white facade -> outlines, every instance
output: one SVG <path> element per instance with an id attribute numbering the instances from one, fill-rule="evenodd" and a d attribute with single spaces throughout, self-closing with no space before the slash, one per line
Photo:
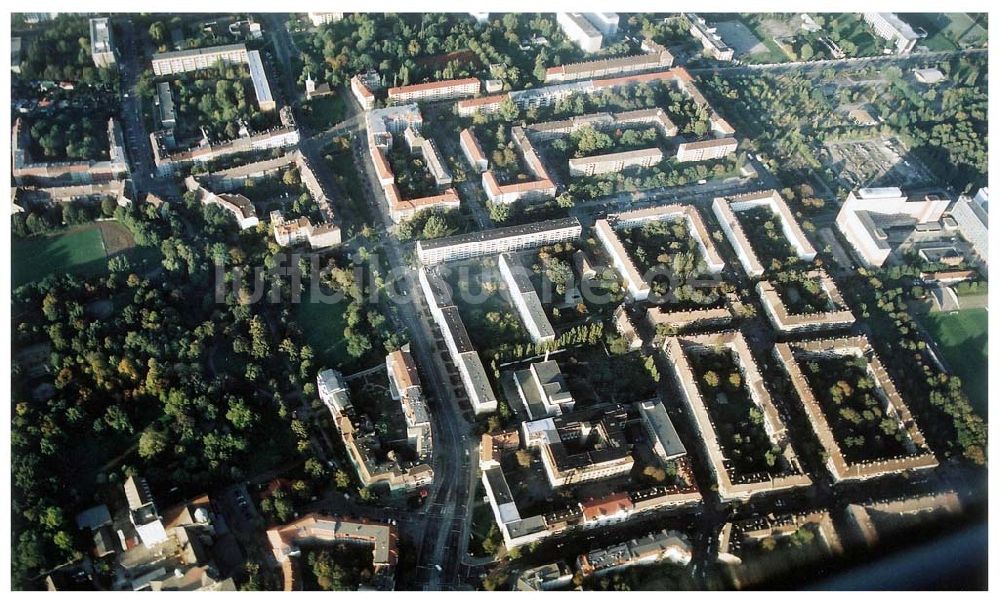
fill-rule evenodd
<path id="1" fill-rule="evenodd" d="M 422 264 L 426 266 L 445 262 L 532 248 L 563 241 L 573 240 L 579 237 L 582 232 L 582 227 L 577 218 L 564 218 L 511 227 L 488 230 L 433 240 L 419 240 L 416 245 L 417 255 Z"/>
<path id="2" fill-rule="evenodd" d="M 90 31 L 91 53 L 95 66 L 100 67 L 108 67 L 114 65 L 116 61 L 111 23 L 108 18 L 94 18 L 90 20 Z"/>
<path id="3" fill-rule="evenodd" d="M 975 198 L 961 197 L 952 209 L 951 214 L 957 223 L 960 233 L 973 247 L 976 253 L 982 260 L 984 264 L 988 264 L 988 189 L 982 188 Z"/>
<path id="4" fill-rule="evenodd" d="M 586 52 L 594 53 L 600 50 L 603 39 L 601 32 L 589 21 L 583 13 L 563 13 L 557 13 L 557 23 L 567 38 Z"/>
<path id="5" fill-rule="evenodd" d="M 555 332 L 550 323 L 539 298 L 522 265 L 511 258 L 506 252 L 499 256 L 499 265 L 500 271 L 507 285 L 509 293 L 522 322 L 535 344 L 555 341 Z"/>
<path id="6" fill-rule="evenodd" d="M 865 22 L 870 25 L 877 35 L 894 43 L 897 54 L 907 54 L 913 50 L 919 37 L 913 30 L 911 26 L 903 21 L 894 13 L 865 12 L 863 16 Z"/>

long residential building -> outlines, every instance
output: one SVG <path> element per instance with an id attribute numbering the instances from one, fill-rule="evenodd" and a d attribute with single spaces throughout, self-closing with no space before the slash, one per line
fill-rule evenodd
<path id="1" fill-rule="evenodd" d="M 900 188 L 890 187 L 860 189 L 850 193 L 842 204 L 836 219 L 838 229 L 852 247 L 862 262 L 869 267 L 882 266 L 893 252 L 917 230 L 924 226 L 939 222 L 951 202 L 947 196 L 932 194 L 913 196 L 904 195 Z"/>
<path id="2" fill-rule="evenodd" d="M 762 276 L 764 269 L 742 227 L 736 213 L 760 207 L 767 207 L 775 215 L 784 235 L 795 251 L 798 258 L 803 261 L 810 262 L 816 257 L 816 251 L 807 238 L 787 205 L 775 189 L 727 198 L 719 197 L 713 201 L 713 211 L 730 243 L 733 247 L 746 273 L 753 278 Z"/>
<path id="3" fill-rule="evenodd" d="M 466 158 L 475 171 L 481 173 L 485 171 L 489 168 L 489 164 L 480 144 L 471 129 L 467 128 L 460 133 L 460 146 Z"/>
<path id="4" fill-rule="evenodd" d="M 422 264 L 427 266 L 457 260 L 539 247 L 553 243 L 578 239 L 582 232 L 582 226 L 576 217 L 567 217 L 539 222 L 475 232 L 431 240 L 419 240 L 416 245 L 417 255 Z"/>
<path id="5" fill-rule="evenodd" d="M 656 45 L 655 49 L 644 54 L 574 63 L 552 67 L 546 70 L 544 82 L 567 82 L 621 75 L 671 67 L 673 63 L 673 56 L 662 46 Z"/>
<path id="6" fill-rule="evenodd" d="M 899 18 L 896 13 L 882 12 L 867 12 L 863 14 L 864 20 L 874 31 L 878 36 L 891 42 L 898 54 L 908 54 L 914 49 L 919 38 L 910 25 Z"/>
<path id="7" fill-rule="evenodd" d="M 11 139 L 12 165 L 12 176 L 16 185 L 61 186 L 106 183 L 128 177 L 129 167 L 125 153 L 124 137 L 119 123 L 113 118 L 108 119 L 107 128 L 109 143 L 109 159 L 103 161 L 87 160 L 56 162 L 39 162 L 34 160 L 29 151 L 31 133 L 19 116 L 14 122 Z"/>
<path id="8" fill-rule="evenodd" d="M 611 172 L 619 172 L 630 167 L 648 167 L 661 163 L 665 156 L 658 146 L 644 149 L 576 158 L 572 158 L 568 161 L 570 176 L 587 176 L 605 174 Z"/>
<path id="9" fill-rule="evenodd" d="M 704 19 L 693 13 L 689 13 L 685 15 L 690 24 L 690 32 L 702 45 L 704 50 L 708 52 L 711 57 L 719 61 L 732 61 L 734 56 L 734 52 L 732 48 L 728 46 L 718 34 L 715 28 L 709 27 Z"/>
<path id="10" fill-rule="evenodd" d="M 631 566 L 652 564 L 665 561 L 684 566 L 691 561 L 693 553 L 692 547 L 686 536 L 675 531 L 660 530 L 659 532 L 601 549 L 595 549 L 577 558 L 577 568 L 583 575 L 603 574 L 624 569 Z"/>
<path id="11" fill-rule="evenodd" d="M 224 64 L 246 64 L 250 58 L 245 44 L 235 44 L 153 54 L 152 60 L 152 68 L 155 75 L 160 76 L 184 73 L 201 69 L 208 69 L 220 62 Z"/>
<path id="12" fill-rule="evenodd" d="M 369 80 L 361 74 L 357 74 L 350 79 L 350 86 L 352 93 L 363 109 L 367 111 L 373 109 L 375 104 L 375 96 L 371 89 Z"/>
<path id="13" fill-rule="evenodd" d="M 388 99 L 390 103 L 406 103 L 420 101 L 435 101 L 476 95 L 480 90 L 481 84 L 477 77 L 451 80 L 437 81 L 391 88 L 388 91 Z"/>
<path id="14" fill-rule="evenodd" d="M 508 253 L 500 253 L 499 258 L 499 268 L 507 286 L 509 294 L 524 326 L 535 344 L 554 341 L 555 337 L 555 332 L 550 323 L 535 289 L 528 276 L 525 268 Z"/>
<path id="15" fill-rule="evenodd" d="M 722 158 L 735 153 L 739 143 L 734 137 L 724 137 L 692 142 L 686 142 L 679 144 L 676 154 L 677 162 L 698 162 Z"/>
<path id="16" fill-rule="evenodd" d="M 478 353 L 474 348 L 465 327 L 458 309 L 453 303 L 447 285 L 434 268 L 428 269 L 422 267 L 419 272 L 419 282 L 432 316 L 440 330 L 453 363 L 457 367 L 471 407 L 476 414 L 487 414 L 495 411 L 498 403 L 487 374 Z"/>

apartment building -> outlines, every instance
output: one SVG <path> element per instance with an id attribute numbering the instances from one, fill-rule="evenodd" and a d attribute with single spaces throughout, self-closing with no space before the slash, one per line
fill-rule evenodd
<path id="1" fill-rule="evenodd" d="M 653 331 L 659 333 L 658 329 L 661 325 L 667 328 L 667 332 L 672 333 L 694 327 L 702 328 L 723 326 L 732 323 L 733 315 L 728 306 L 718 306 L 714 307 L 696 308 L 666 311 L 657 307 L 649 307 L 646 312 L 645 321 Z M 653 342 L 658 342 L 663 337 L 655 337 Z"/>
<path id="2" fill-rule="evenodd" d="M 461 117 L 468 117 L 478 113 L 491 114 L 499 110 L 501 102 L 509 96 L 505 94 L 459 100 L 456 105 L 456 113 Z"/>
<path id="3" fill-rule="evenodd" d="M 11 137 L 12 177 L 18 186 L 32 185 L 45 187 L 96 184 L 106 183 L 128 177 L 129 167 L 125 154 L 124 139 L 120 124 L 113 118 L 108 119 L 107 128 L 109 143 L 109 159 L 104 161 L 87 160 L 54 162 L 36 162 L 30 154 L 30 132 L 19 117 L 14 120 Z"/>
<path id="4" fill-rule="evenodd" d="M 603 40 L 602 34 L 583 13 L 559 12 L 557 16 L 557 24 L 568 39 L 586 52 L 593 53 L 600 50 Z"/>
<path id="5" fill-rule="evenodd" d="M 197 70 L 210 68 L 220 61 L 226 64 L 246 64 L 249 59 L 248 51 L 244 43 L 211 47 L 154 54 L 152 58 L 152 68 L 155 75 L 160 76 L 184 73 Z"/>
<path id="6" fill-rule="evenodd" d="M 116 62 L 116 53 L 111 22 L 109 18 L 104 17 L 102 18 L 93 18 L 89 20 L 89 24 L 91 51 L 92 59 L 96 67 L 101 68 L 113 66 Z"/>
<path id="7" fill-rule="evenodd" d="M 692 560 L 693 548 L 686 536 L 676 531 L 662 530 L 656 533 L 604 548 L 592 550 L 578 557 L 577 568 L 584 576 L 599 575 L 622 570 L 631 566 L 651 564 L 666 561 L 685 567 Z"/>
<path id="8" fill-rule="evenodd" d="M 391 88 L 388 91 L 388 99 L 390 103 L 429 102 L 476 95 L 480 92 L 481 84 L 477 78 L 457 79 L 431 82 Z"/>
<path id="9" fill-rule="evenodd" d="M 471 129 L 467 128 L 460 133 L 460 146 L 467 160 L 474 170 L 480 173 L 484 172 L 489 168 L 489 164 L 480 144 Z"/>
<path id="10" fill-rule="evenodd" d="M 573 240 L 579 238 L 582 232 L 582 226 L 576 217 L 568 217 L 527 224 L 486 230 L 431 240 L 421 240 L 416 243 L 417 256 L 423 265 L 428 266 L 451 261 L 540 247 L 557 242 Z"/>
<path id="11" fill-rule="evenodd" d="M 161 82 L 157 84 L 157 94 L 156 101 L 158 118 L 162 127 L 168 129 L 173 129 L 176 125 L 176 113 L 169 82 Z"/>
<path id="12" fill-rule="evenodd" d="M 550 485 L 554 487 L 586 482 L 628 474 L 634 465 L 629 444 L 625 437 L 624 428 L 627 421 L 627 411 L 622 405 L 615 405 L 595 413 L 590 410 L 568 413 L 558 417 L 526 421 L 522 423 L 522 434 L 525 448 L 537 448 Z"/>
<path id="13" fill-rule="evenodd" d="M 732 48 L 728 46 L 718 34 L 715 28 L 709 27 L 704 19 L 693 13 L 689 13 L 685 15 L 690 24 L 690 33 L 694 37 L 702 44 L 704 50 L 713 58 L 719 61 L 732 61 L 734 56 L 734 52 Z"/>
<path id="14" fill-rule="evenodd" d="M 402 199 L 397 185 L 393 183 L 384 188 L 384 191 L 392 220 L 397 223 L 409 219 L 419 212 L 428 209 L 438 209 L 444 211 L 459 209 L 461 201 L 455 189 L 448 188 L 439 194 L 435 194 L 418 198 Z"/>
<path id="15" fill-rule="evenodd" d="M 951 201 L 947 196 L 932 193 L 913 196 L 906 195 L 897 187 L 883 187 L 861 189 L 848 195 L 837 215 L 836 224 L 840 232 L 851 245 L 857 256 L 868 267 L 878 267 L 884 265 L 892 252 L 908 241 L 917 230 L 926 230 L 927 226 L 940 223 L 941 218 Z"/>
<path id="16" fill-rule="evenodd" d="M 499 270 L 507 286 L 508 292 L 523 324 L 535 344 L 555 341 L 555 332 L 551 325 L 538 296 L 525 268 L 509 253 L 500 253 L 499 258 Z"/>
<path id="17" fill-rule="evenodd" d="M 687 452 L 662 402 L 658 399 L 645 401 L 637 404 L 642 420 L 652 443 L 654 452 L 663 463 L 668 463 L 686 455 Z"/>
<path id="18" fill-rule="evenodd" d="M 706 266 L 707 271 L 714 274 L 720 273 L 724 268 L 725 264 L 702 218 L 700 213 L 694 205 L 686 204 L 670 204 L 614 214 L 614 219 L 616 229 L 630 229 L 648 222 L 657 221 L 684 221 L 690 235 L 695 241 Z"/>
<path id="19" fill-rule="evenodd" d="M 452 184 L 453 178 L 436 145 L 433 141 L 422 136 L 412 128 L 407 128 L 404 132 L 404 136 L 411 153 L 420 153 L 437 186 L 440 187 Z"/>
<path id="20" fill-rule="evenodd" d="M 936 467 L 938 462 L 885 368 L 873 350 L 866 336 L 865 335 L 791 343 L 776 343 L 773 355 L 785 370 L 826 455 L 826 466 L 835 482 L 866 480 L 886 475 L 904 474 Z M 820 362 L 828 356 L 848 356 L 867 360 L 866 374 L 874 383 L 885 412 L 885 419 L 894 421 L 907 434 L 906 454 L 863 461 L 847 461 L 827 419 L 827 412 L 820 403 L 804 374 L 801 365 L 811 360 Z"/>
<path id="21" fill-rule="evenodd" d="M 635 301 L 642 301 L 648 299 L 652 287 L 635 265 L 630 256 L 624 248 L 620 239 L 608 219 L 597 219 L 595 223 L 595 233 L 611 260 L 612 264 L 625 281 L 625 285 L 631 299 Z"/>
<path id="22" fill-rule="evenodd" d="M 746 501 L 756 495 L 812 486 L 812 482 L 802 469 L 787 434 L 786 428 L 774 404 L 745 339 L 741 333 L 734 331 L 667 338 L 663 347 L 684 400 L 693 416 L 696 428 L 702 439 L 718 485 L 718 494 L 723 501 Z M 710 404 L 704 399 L 688 355 L 689 351 L 729 351 L 740 369 L 743 382 L 763 419 L 763 426 L 772 444 L 778 448 L 788 471 L 777 475 L 768 473 L 738 474 L 728 462 L 719 442 L 718 431 L 709 412 Z"/>
<path id="23" fill-rule="evenodd" d="M 735 153 L 738 146 L 738 141 L 732 137 L 724 137 L 692 142 L 686 142 L 679 144 L 676 154 L 676 158 L 678 162 L 698 162 L 712 160 L 722 158 Z"/>
<path id="24" fill-rule="evenodd" d="M 397 350 L 392 352 L 386 356 L 386 365 L 391 397 L 400 403 L 406 422 L 408 443 L 417 453 L 419 457 L 429 460 L 432 450 L 432 432 L 427 404 L 424 398 L 416 364 L 410 352 L 410 347 L 408 343 Z"/>
<path id="25" fill-rule="evenodd" d="M 966 196 L 961 196 L 949 212 L 957 224 L 958 229 L 964 239 L 970 243 L 984 265 L 988 264 L 988 206 L 989 196 L 987 188 L 982 188 L 973 199 Z"/>
<path id="26" fill-rule="evenodd" d="M 908 54 L 914 49 L 920 37 L 915 33 L 911 26 L 898 17 L 895 13 L 865 12 L 863 16 L 864 21 L 872 28 L 876 35 L 891 42 L 894 46 L 897 54 Z"/>
<path id="27" fill-rule="evenodd" d="M 604 174 L 611 172 L 620 172 L 628 168 L 637 167 L 649 167 L 661 163 L 665 157 L 659 147 L 652 147 L 637 150 L 575 158 L 571 158 L 568 162 L 571 177 L 588 176 Z"/>
<path id="28" fill-rule="evenodd" d="M 280 210 L 271 211 L 270 218 L 273 235 L 279 246 L 286 247 L 294 246 L 303 243 L 308 243 L 311 249 L 320 249 L 341 244 L 341 229 L 333 223 L 321 223 L 314 226 L 308 217 L 301 217 L 287 221 Z"/>
<path id="29" fill-rule="evenodd" d="M 497 181 L 492 171 L 488 170 L 482 174 L 482 184 L 489 200 L 494 203 L 509 204 L 522 200 L 533 201 L 548 199 L 554 197 L 556 193 L 556 187 L 550 179 L 541 179 L 525 182 L 501 185 Z"/>
<path id="30" fill-rule="evenodd" d="M 254 205 L 250 200 L 241 194 L 223 193 L 216 194 L 199 185 L 193 176 L 189 176 L 185 181 L 188 191 L 195 191 L 202 204 L 212 204 L 220 207 L 234 217 L 241 231 L 258 226 L 259 221 Z"/>
<path id="31" fill-rule="evenodd" d="M 363 109 L 367 111 L 374 109 L 375 99 L 375 95 L 360 74 L 357 74 L 350 79 L 350 87 L 353 95 Z"/>
<path id="32" fill-rule="evenodd" d="M 775 189 L 727 198 L 717 197 L 713 202 L 713 211 L 748 276 L 755 278 L 763 275 L 764 269 L 735 214 L 759 207 L 768 207 L 776 217 L 786 238 L 796 253 L 797 258 L 803 261 L 810 262 L 814 260 L 816 252 L 785 202 Z"/>
<path id="33" fill-rule="evenodd" d="M 308 17 L 313 26 L 318 27 L 328 24 L 337 22 L 343 19 L 344 13 L 342 12 L 309 12 Z"/>
<path id="34" fill-rule="evenodd" d="M 667 49 L 659 45 L 655 45 L 656 48 L 651 47 L 652 52 L 648 52 L 644 54 L 574 63 L 552 67 L 546 70 L 544 82 L 570 82 L 615 76 L 671 67 L 674 58 Z"/>
<path id="35" fill-rule="evenodd" d="M 827 330 L 850 327 L 856 320 L 831 277 L 823 270 L 814 270 L 806 273 L 805 278 L 816 281 L 835 309 L 804 313 L 790 313 L 777 287 L 769 281 L 763 280 L 757 283 L 756 288 L 766 314 L 772 325 L 780 332 L 788 334 L 816 330 Z"/>
<path id="36" fill-rule="evenodd" d="M 473 347 L 457 307 L 452 302 L 448 287 L 436 270 L 421 267 L 418 277 L 422 291 L 433 318 L 441 333 L 452 361 L 458 369 L 464 387 L 471 406 L 476 414 L 487 414 L 495 411 L 498 403 L 485 369 L 477 352 Z"/>
<path id="37" fill-rule="evenodd" d="M 288 524 L 269 528 L 267 532 L 267 538 L 275 560 L 280 563 L 298 555 L 302 546 L 343 542 L 372 544 L 372 563 L 376 570 L 395 566 L 398 560 L 396 525 L 356 521 L 317 514 L 310 514 Z"/>

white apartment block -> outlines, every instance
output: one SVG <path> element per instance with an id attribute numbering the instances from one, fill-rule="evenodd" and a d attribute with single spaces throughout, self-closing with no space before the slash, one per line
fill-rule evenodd
<path id="1" fill-rule="evenodd" d="M 440 187 L 452 184 L 453 178 L 436 145 L 433 141 L 422 136 L 416 131 L 411 128 L 407 128 L 403 133 L 411 153 L 417 151 L 424 160 L 427 167 L 434 179 L 437 186 Z"/>
<path id="2" fill-rule="evenodd" d="M 427 102 L 450 99 L 466 96 L 472 96 L 480 93 L 481 83 L 477 78 L 458 79 L 432 82 L 389 88 L 388 93 L 388 99 L 390 103 L 403 103 L 419 101 Z"/>
<path id="3" fill-rule="evenodd" d="M 325 369 L 318 372 L 317 379 L 318 394 L 322 402 L 326 405 L 333 415 L 340 415 L 352 409 L 349 392 L 343 376 L 339 371 L 332 369 Z"/>
<path id="4" fill-rule="evenodd" d="M 288 247 L 307 242 L 312 249 L 319 249 L 337 245 L 341 243 L 341 232 L 339 227 L 332 223 L 322 223 L 314 226 L 308 217 L 300 217 L 296 219 L 286 220 L 280 210 L 270 212 L 270 220 L 275 241 L 282 247 Z"/>
<path id="5" fill-rule="evenodd" d="M 586 52 L 593 53 L 600 50 L 603 40 L 603 35 L 590 21 L 583 13 L 559 12 L 557 16 L 557 23 L 567 38 Z"/>
<path id="6" fill-rule="evenodd" d="M 639 271 L 623 246 L 620 239 L 607 219 L 598 219 L 595 223 L 595 233 L 611 260 L 614 267 L 623 278 L 630 297 L 635 301 L 642 301 L 648 299 L 651 291 L 650 285 Z"/>
<path id="7" fill-rule="evenodd" d="M 988 188 L 982 188 L 973 199 L 964 196 L 960 197 L 950 212 L 957 224 L 959 231 L 965 240 L 969 242 L 984 264 L 988 264 Z"/>
<path id="8" fill-rule="evenodd" d="M 522 322 L 535 344 L 555 341 L 555 332 L 551 325 L 533 285 L 528 277 L 527 270 L 515 259 L 508 253 L 501 253 L 499 257 L 499 266 L 500 272 L 505 281 L 511 298 Z"/>
<path id="9" fill-rule="evenodd" d="M 116 63 L 113 35 L 111 23 L 109 18 L 93 18 L 89 20 L 90 32 L 91 54 L 96 67 L 100 68 L 112 66 Z"/>
<path id="10" fill-rule="evenodd" d="M 702 141 L 680 143 L 675 158 L 680 162 L 694 162 L 705 161 L 722 158 L 734 153 L 738 147 L 738 143 L 736 139 L 732 137 L 723 137 L 725 138 L 710 139 Z"/>
<path id="11" fill-rule="evenodd" d="M 617 34 L 619 25 L 619 14 L 611 12 L 595 12 L 593 13 L 585 13 L 584 16 L 591 24 L 595 28 L 605 37 L 613 37 Z"/>
<path id="12" fill-rule="evenodd" d="M 770 209 L 776 217 L 786 238 L 800 260 L 810 262 L 814 260 L 816 251 L 804 234 L 787 205 L 776 190 L 747 194 L 729 198 L 716 197 L 713 203 L 713 211 L 748 276 L 755 278 L 763 274 L 764 269 L 735 214 L 763 206 Z"/>
<path id="13" fill-rule="evenodd" d="M 493 229 L 430 240 L 419 240 L 416 245 L 417 256 L 423 265 L 428 266 L 446 262 L 539 247 L 558 242 L 578 239 L 582 232 L 582 226 L 576 217 L 568 217 L 527 224 Z"/>
<path id="14" fill-rule="evenodd" d="M 734 52 L 732 48 L 728 46 L 718 34 L 715 28 L 709 27 L 704 19 L 693 13 L 689 13 L 685 15 L 690 24 L 690 33 L 694 37 L 701 43 L 705 51 L 707 51 L 711 57 L 719 61 L 732 61 L 734 56 Z"/>
<path id="15" fill-rule="evenodd" d="M 343 19 L 344 12 L 309 12 L 308 17 L 314 27 L 319 27 L 323 25 L 337 22 Z"/>
<path id="16" fill-rule="evenodd" d="M 841 206 L 836 221 L 839 231 L 851 245 L 863 264 L 872 267 L 882 266 L 896 247 L 905 240 L 918 226 L 939 222 L 951 201 L 946 197 L 931 195 L 912 198 L 903 194 L 898 187 L 863 189 L 850 193 Z"/>
<path id="17" fill-rule="evenodd" d="M 352 93 L 362 108 L 367 111 L 374 109 L 375 100 L 375 96 L 366 82 L 362 79 L 360 75 L 356 75 L 351 78 L 350 85 Z"/>
<path id="18" fill-rule="evenodd" d="M 476 414 L 487 414 L 495 411 L 498 403 L 489 380 L 487 373 L 477 352 L 473 347 L 457 307 L 451 301 L 446 284 L 434 269 L 420 268 L 418 277 L 424 296 L 431 311 L 432 317 L 440 330 L 451 358 L 458 370 L 470 404 Z"/>
<path id="19" fill-rule="evenodd" d="M 664 158 L 663 152 L 657 147 L 615 153 L 590 156 L 579 158 L 571 158 L 568 162 L 571 176 L 587 176 L 605 174 L 611 172 L 619 172 L 627 168 L 636 167 L 649 167 L 660 163 Z"/>
<path id="20" fill-rule="evenodd" d="M 226 64 L 242 64 L 247 63 L 249 59 L 248 52 L 244 43 L 203 48 L 154 54 L 152 58 L 152 68 L 155 75 L 159 76 L 184 73 L 197 70 L 210 68 L 220 61 Z"/>
<path id="21" fill-rule="evenodd" d="M 893 43 L 898 54 L 908 54 L 914 49 L 919 38 L 910 25 L 903 21 L 894 13 L 865 12 L 863 16 L 864 20 L 874 31 L 880 37 Z"/>
<path id="22" fill-rule="evenodd" d="M 817 330 L 830 330 L 850 327 L 856 320 L 831 277 L 823 270 L 813 270 L 806 274 L 806 278 L 815 280 L 834 306 L 835 310 L 806 313 L 790 313 L 775 285 L 766 280 L 758 281 L 756 288 L 766 314 L 772 325 L 778 331 L 786 334 Z"/>

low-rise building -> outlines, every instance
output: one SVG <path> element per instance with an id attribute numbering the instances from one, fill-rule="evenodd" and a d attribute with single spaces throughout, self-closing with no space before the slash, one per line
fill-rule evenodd
<path id="1" fill-rule="evenodd" d="M 302 547 L 333 544 L 340 542 L 368 544 L 372 545 L 372 563 L 377 577 L 387 582 L 381 583 L 381 588 L 392 589 L 392 572 L 398 561 L 398 532 L 395 524 L 378 523 L 314 514 L 310 514 L 286 524 L 267 529 L 267 537 L 274 559 L 282 568 L 285 591 L 299 588 L 296 563 Z"/>
<path id="2" fill-rule="evenodd" d="M 525 413 L 529 420 L 537 420 L 542 418 L 559 416 L 565 413 L 572 412 L 575 406 L 575 400 L 570 392 L 557 362 L 552 359 L 530 364 L 528 368 L 514 372 L 513 379 Z"/>
<path id="3" fill-rule="evenodd" d="M 481 84 L 477 77 L 451 80 L 437 81 L 391 88 L 388 91 L 388 99 L 390 103 L 407 103 L 419 101 L 424 102 L 436 101 L 476 95 L 480 92 Z"/>
<path id="4" fill-rule="evenodd" d="M 515 583 L 515 589 L 519 591 L 546 591 L 559 589 L 567 586 L 571 583 L 573 576 L 572 572 L 563 562 L 556 562 L 535 567 L 524 570 L 519 574 Z"/>
<path id="5" fill-rule="evenodd" d="M 525 447 L 537 448 L 550 485 L 555 487 L 629 474 L 635 462 L 624 434 L 627 413 L 623 406 L 616 405 L 595 412 L 591 410 L 577 411 L 557 417 L 522 422 L 522 431 Z"/>
<path id="6" fill-rule="evenodd" d="M 685 142 L 678 145 L 676 156 L 677 162 L 696 162 L 712 160 L 722 158 L 735 153 L 738 146 L 737 140 L 732 137 L 724 137 L 692 142 Z"/>
<path id="7" fill-rule="evenodd" d="M 558 242 L 573 240 L 579 237 L 582 232 L 582 226 L 575 216 L 539 222 L 462 234 L 431 240 L 419 240 L 416 245 L 417 255 L 422 264 L 426 266 L 452 261 L 539 247 Z"/>
<path id="8" fill-rule="evenodd" d="M 640 349 L 643 342 L 629 316 L 625 305 L 622 304 L 614 311 L 613 318 L 616 328 L 623 339 L 624 339 L 629 351 L 634 351 Z"/>
<path id="9" fill-rule="evenodd" d="M 314 225 L 308 217 L 301 217 L 287 221 L 279 210 L 271 211 L 270 218 L 274 237 L 279 246 L 286 247 L 293 246 L 304 242 L 308 243 L 312 249 L 319 249 L 341 244 L 341 234 L 339 226 L 331 223 L 322 223 Z"/>
<path id="10" fill-rule="evenodd" d="M 725 198 L 721 196 L 713 200 L 713 211 L 730 243 L 733 247 L 746 273 L 751 277 L 760 277 L 765 270 L 758 258 L 735 213 L 766 206 L 775 215 L 784 235 L 800 260 L 811 263 L 816 255 L 816 251 L 807 238 L 785 202 L 776 190 L 769 190 Z"/>
<path id="11" fill-rule="evenodd" d="M 157 84 L 157 94 L 156 101 L 159 120 L 162 127 L 166 129 L 173 129 L 176 125 L 176 113 L 171 90 L 169 82 L 161 82 Z"/>

